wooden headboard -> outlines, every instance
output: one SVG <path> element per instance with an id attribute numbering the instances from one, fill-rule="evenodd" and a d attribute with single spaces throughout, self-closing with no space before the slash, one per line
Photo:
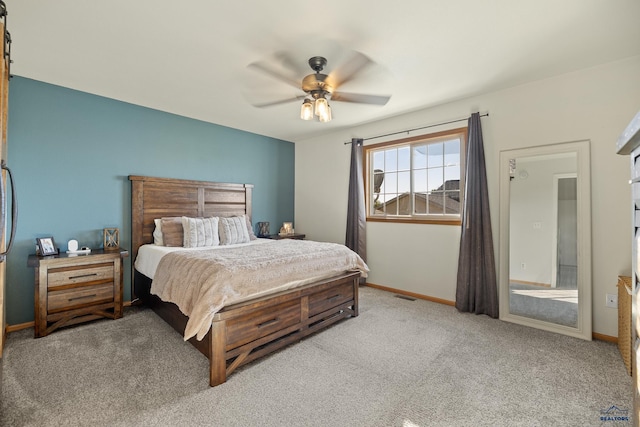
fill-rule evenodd
<path id="1" fill-rule="evenodd" d="M 230 216 L 246 214 L 251 218 L 252 212 L 252 196 L 253 184 L 222 183 L 129 175 L 129 179 L 132 183 L 131 226 L 132 234 L 131 243 L 132 263 L 136 258 L 138 249 L 141 245 L 153 242 L 154 218 L 183 216 L 196 217 Z"/>

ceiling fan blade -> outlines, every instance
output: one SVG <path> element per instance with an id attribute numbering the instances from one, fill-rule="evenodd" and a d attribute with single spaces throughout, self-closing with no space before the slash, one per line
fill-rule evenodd
<path id="1" fill-rule="evenodd" d="M 305 95 L 298 95 L 298 96 L 291 98 L 290 98 L 274 101 L 264 103 L 252 104 L 254 106 L 259 108 L 263 108 L 268 107 L 284 104 L 300 100 L 305 98 L 307 96 Z"/>
<path id="2" fill-rule="evenodd" d="M 350 102 L 355 103 L 359 103 L 379 105 L 384 105 L 390 100 L 391 96 L 379 95 L 373 95 L 353 93 L 338 92 L 334 92 L 331 96 L 331 101 Z"/>
<path id="3" fill-rule="evenodd" d="M 285 67 L 289 70 L 293 72 L 297 76 L 303 76 L 309 73 L 309 67 L 306 61 L 302 61 L 297 60 L 292 54 L 284 51 L 280 51 L 275 53 L 274 57 Z"/>
<path id="4" fill-rule="evenodd" d="M 248 67 L 264 73 L 280 81 L 290 85 L 298 89 L 302 88 L 301 87 L 301 82 L 293 78 L 286 76 L 281 73 L 274 70 L 258 62 L 255 62 L 248 65 Z"/>
<path id="5" fill-rule="evenodd" d="M 331 77 L 335 80 L 337 87 L 353 79 L 361 72 L 375 63 L 365 55 L 359 52 L 354 52 L 348 60 L 348 61 L 341 65 L 330 73 Z"/>

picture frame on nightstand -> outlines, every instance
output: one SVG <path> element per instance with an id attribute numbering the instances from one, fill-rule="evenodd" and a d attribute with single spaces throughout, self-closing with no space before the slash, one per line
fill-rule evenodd
<path id="1" fill-rule="evenodd" d="M 117 228 L 103 228 L 103 248 L 108 251 L 119 250 L 120 246 L 120 242 L 119 229 Z"/>
<path id="2" fill-rule="evenodd" d="M 36 238 L 36 240 L 40 256 L 47 256 L 56 255 L 59 253 L 58 249 L 55 244 L 53 237 L 46 237 L 42 238 Z"/>

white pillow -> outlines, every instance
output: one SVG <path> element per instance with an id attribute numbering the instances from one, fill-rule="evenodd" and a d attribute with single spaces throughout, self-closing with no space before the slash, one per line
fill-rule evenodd
<path id="1" fill-rule="evenodd" d="M 199 247 L 218 246 L 219 244 L 218 227 L 219 217 L 201 218 L 191 218 L 182 216 L 182 223 L 184 235 L 183 240 L 183 246 L 187 248 L 194 247 Z"/>
<path id="2" fill-rule="evenodd" d="M 154 244 L 160 246 L 164 246 L 162 231 L 162 230 L 161 226 L 162 222 L 160 218 L 158 219 L 154 219 L 155 227 L 153 234 Z"/>
<path id="3" fill-rule="evenodd" d="M 246 215 L 241 215 L 242 218 L 244 218 L 247 227 L 250 240 L 257 240 L 257 237 L 255 236 L 251 222 L 248 216 Z"/>
<path id="4" fill-rule="evenodd" d="M 219 222 L 219 229 L 220 245 L 226 245 L 244 243 L 250 242 L 247 224 L 244 215 L 240 217 L 220 217 Z"/>

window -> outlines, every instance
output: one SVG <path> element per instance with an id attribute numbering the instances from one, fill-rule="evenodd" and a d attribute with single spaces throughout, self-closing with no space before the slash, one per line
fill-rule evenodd
<path id="1" fill-rule="evenodd" d="M 369 221 L 421 222 L 429 223 L 460 224 L 464 185 L 464 151 L 467 132 L 466 128 L 453 130 L 372 145 L 364 146 L 367 217 Z"/>

